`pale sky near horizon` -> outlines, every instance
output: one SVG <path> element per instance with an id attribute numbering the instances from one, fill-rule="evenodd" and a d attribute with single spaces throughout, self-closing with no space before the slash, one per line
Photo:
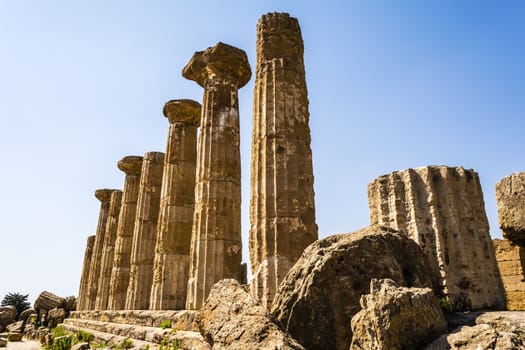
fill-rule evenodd
<path id="1" fill-rule="evenodd" d="M 256 22 L 266 12 L 287 12 L 299 19 L 305 44 L 305 60 L 310 106 L 317 217 L 320 237 L 356 230 L 368 224 L 367 184 L 376 177 L 400 169 L 437 164 L 474 168 L 480 175 L 492 237 L 499 237 L 494 189 L 496 182 L 513 172 L 525 171 L 524 133 L 525 129 L 525 1 L 404 1 L 322 1 L 123 1 L 58 1 L 0 0 L 0 147 L 2 151 L 0 218 L 0 299 L 8 292 L 28 293 L 32 302 L 43 289 L 62 296 L 77 295 L 87 235 L 95 234 L 100 204 L 93 195 L 97 188 L 122 188 L 124 174 L 116 168 L 117 161 L 127 155 L 142 155 L 148 151 L 165 151 L 168 123 L 161 113 L 165 101 L 183 97 L 202 101 L 202 88 L 181 76 L 181 70 L 193 53 L 222 41 L 245 50 L 254 70 Z M 244 260 L 248 261 L 248 234 L 249 177 L 253 78 L 240 92 L 243 217 L 242 225 Z"/>

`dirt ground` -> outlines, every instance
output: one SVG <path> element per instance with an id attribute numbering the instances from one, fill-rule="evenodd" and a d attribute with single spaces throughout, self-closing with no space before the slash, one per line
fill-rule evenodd
<path id="1" fill-rule="evenodd" d="M 41 345 L 38 341 L 24 340 L 20 342 L 8 342 L 7 345 L 6 350 L 38 350 L 42 349 Z"/>

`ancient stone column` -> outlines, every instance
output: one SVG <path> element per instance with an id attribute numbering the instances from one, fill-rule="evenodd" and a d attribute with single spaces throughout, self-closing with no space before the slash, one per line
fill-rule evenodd
<path id="1" fill-rule="evenodd" d="M 262 16 L 257 26 L 257 48 L 253 116 L 250 217 L 250 235 L 249 242 L 252 279 L 250 288 L 253 295 L 266 307 L 270 306 L 280 282 L 301 255 L 304 249 L 318 238 L 318 230 L 315 220 L 314 187 L 307 91 L 303 58 L 303 43 L 298 20 L 283 13 L 271 13 Z"/>
<path id="2" fill-rule="evenodd" d="M 105 237 L 102 252 L 100 274 L 98 285 L 98 289 L 95 307 L 96 310 L 106 310 L 108 305 L 108 300 L 111 276 L 113 267 L 114 255 L 120 209 L 121 207 L 122 191 L 118 190 L 114 190 L 111 195 L 107 221 L 106 226 Z"/>
<path id="3" fill-rule="evenodd" d="M 153 279 L 153 262 L 154 258 L 157 233 L 157 225 L 160 206 L 160 197 L 163 171 L 164 157 L 164 153 L 158 152 L 149 152 L 144 155 L 142 168 L 132 244 L 130 276 L 125 307 L 128 310 L 145 310 L 149 309 L 150 296 Z"/>
<path id="4" fill-rule="evenodd" d="M 123 189 L 115 243 L 115 248 L 109 288 L 108 304 L 107 309 L 112 310 L 121 310 L 125 308 L 126 299 L 129 280 L 131 250 L 133 237 L 141 171 L 142 167 L 143 157 L 139 156 L 126 156 L 118 162 L 118 168 L 126 174 Z"/>
<path id="5" fill-rule="evenodd" d="M 198 309 L 204 302 L 213 284 L 221 279 L 228 278 L 241 279 L 241 213 L 240 150 L 238 90 L 250 80 L 251 72 L 245 52 L 229 45 L 220 43 L 203 51 L 196 52 L 183 71 L 183 77 L 195 81 L 204 89 L 203 110 L 201 122 L 201 133 L 199 138 L 195 198 L 195 210 L 191 245 L 190 266 L 186 307 L 190 309 Z"/>
<path id="6" fill-rule="evenodd" d="M 200 123 L 201 111 L 201 105 L 193 100 L 180 99 L 171 101 L 165 104 L 163 111 L 170 123 L 164 167 L 163 182 L 161 191 L 160 210 L 157 231 L 157 240 L 155 252 L 153 285 L 151 295 L 150 310 L 185 309 L 189 267 L 190 247 L 195 199 L 195 187 L 197 136 L 197 129 Z"/>
<path id="7" fill-rule="evenodd" d="M 498 216 L 500 227 L 503 232 L 503 236 L 521 247 L 525 247 L 525 171 L 507 176 L 497 183 L 496 188 L 496 196 L 498 208 Z"/>
<path id="8" fill-rule="evenodd" d="M 93 250 L 91 263 L 88 280 L 87 296 L 85 309 L 94 311 L 98 289 L 98 283 L 100 275 L 100 269 L 103 245 L 105 239 L 106 227 L 110 203 L 111 193 L 115 190 L 109 189 L 100 189 L 95 192 L 95 197 L 101 202 L 101 206 L 99 214 L 99 218 L 95 237 L 95 241 Z"/>
<path id="9" fill-rule="evenodd" d="M 78 296 L 77 306 L 77 310 L 86 310 L 87 293 L 89 273 L 90 267 L 91 265 L 93 249 L 95 241 L 95 234 L 87 238 L 85 253 L 83 262 L 82 273 L 80 282 L 80 286 Z"/>
<path id="10" fill-rule="evenodd" d="M 432 266 L 439 271 L 439 279 L 443 292 L 454 307 L 461 309 L 478 309 L 486 307 L 499 308 L 504 307 L 504 297 L 503 288 L 496 262 L 478 174 L 472 170 L 466 170 L 461 167 L 430 166 L 394 172 L 380 177 L 370 183 L 368 189 L 371 223 L 390 227 L 405 233 L 421 246 Z"/>
<path id="11" fill-rule="evenodd" d="M 496 254 L 496 258 L 505 291 L 506 303 L 506 309 L 524 311 L 525 309 L 525 248 L 515 245 L 512 241 L 505 239 L 502 240 L 496 239 L 493 241 Z"/>

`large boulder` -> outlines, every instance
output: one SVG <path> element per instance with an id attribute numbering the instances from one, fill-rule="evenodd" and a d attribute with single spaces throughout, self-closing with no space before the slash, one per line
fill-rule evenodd
<path id="1" fill-rule="evenodd" d="M 305 347 L 309 349 L 342 349 L 346 350 L 350 347 L 352 336 L 350 325 L 352 317 L 360 310 L 360 296 L 368 293 L 371 279 L 390 278 L 401 286 L 412 287 L 429 287 L 436 286 L 438 282 L 437 272 L 430 267 L 420 247 L 412 240 L 392 229 L 376 226 L 371 226 L 356 232 L 331 236 L 315 242 L 309 246 L 282 282 L 272 306 L 271 312 L 291 335 Z"/>
<path id="2" fill-rule="evenodd" d="M 59 324 L 63 322 L 66 317 L 66 314 L 65 309 L 61 308 L 56 308 L 49 310 L 47 317 L 47 326 L 50 328 L 56 327 Z"/>
<path id="3" fill-rule="evenodd" d="M 20 320 L 20 321 L 15 322 L 7 326 L 6 327 L 7 331 L 10 332 L 23 332 L 24 328 L 24 321 Z"/>
<path id="4" fill-rule="evenodd" d="M 35 312 L 37 311 L 33 308 L 28 308 L 21 312 L 18 318 L 20 320 L 26 322 L 30 315 L 37 313 Z"/>
<path id="5" fill-rule="evenodd" d="M 299 350 L 304 348 L 296 342 L 293 338 L 274 323 L 267 311 L 261 304 L 254 300 L 251 296 L 236 280 L 230 279 L 218 281 L 212 288 L 208 298 L 196 317 L 201 333 L 208 342 L 213 345 L 213 349 L 237 349 L 241 350 L 258 349 L 275 349 L 288 350 L 295 349 Z"/>
<path id="6" fill-rule="evenodd" d="M 362 309 L 352 319 L 351 325 L 353 334 L 352 343 L 350 350 L 368 350 L 372 349 L 393 350 L 401 349 L 408 350 L 417 350 L 429 343 L 442 334 L 447 333 L 447 322 L 437 300 L 436 296 L 430 288 L 414 288 L 398 287 L 395 282 L 389 279 L 378 280 L 372 279 L 370 286 L 370 294 L 362 296 L 360 301 Z"/>
<path id="7" fill-rule="evenodd" d="M 17 314 L 17 309 L 13 306 L 1 306 L 0 309 L 0 333 L 4 330 L 6 326 L 14 322 L 16 318 Z"/>

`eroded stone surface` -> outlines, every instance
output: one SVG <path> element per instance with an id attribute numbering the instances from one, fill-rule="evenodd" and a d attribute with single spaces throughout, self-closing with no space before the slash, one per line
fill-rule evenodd
<path id="1" fill-rule="evenodd" d="M 272 320 L 265 307 L 260 304 L 235 280 L 226 279 L 216 283 L 211 290 L 208 298 L 197 315 L 197 322 L 202 333 L 207 341 L 213 345 L 213 349 L 296 349 L 305 349 L 288 334 L 280 329 Z"/>
<path id="2" fill-rule="evenodd" d="M 506 308 L 509 310 L 525 310 L 525 249 L 519 246 L 514 244 L 510 241 L 505 239 L 503 240 L 495 239 L 493 242 L 496 254 L 496 258 L 503 283 L 505 291 L 506 301 Z"/>
<path id="3" fill-rule="evenodd" d="M 190 249 L 195 199 L 195 186 L 197 147 L 197 129 L 200 124 L 201 110 L 200 104 L 192 100 L 182 99 L 167 102 L 164 108 L 164 113 L 170 122 L 164 167 L 164 171 L 160 203 L 160 210 L 157 231 L 157 239 L 155 252 L 154 271 L 150 308 L 155 310 L 170 309 L 185 309 L 189 269 Z"/>
<path id="4" fill-rule="evenodd" d="M 307 246 L 319 237 L 315 217 L 312 158 L 310 138 L 308 102 L 303 59 L 303 43 L 298 20 L 283 13 L 271 13 L 262 16 L 257 26 L 257 55 L 254 97 L 251 174 L 250 235 L 249 244 L 252 275 L 251 292 L 266 308 L 270 306 L 279 284 Z"/>
<path id="5" fill-rule="evenodd" d="M 507 176 L 497 183 L 496 188 L 496 197 L 498 205 L 498 213 L 499 225 L 503 232 L 503 236 L 508 239 L 521 246 L 525 247 L 525 171 Z"/>
<path id="6" fill-rule="evenodd" d="M 85 253 L 83 263 L 81 278 L 79 291 L 78 296 L 77 308 L 80 310 L 86 310 L 86 305 L 87 296 L 86 294 L 89 287 L 88 283 L 89 271 L 91 264 L 93 250 L 95 239 L 95 234 L 87 238 Z"/>
<path id="7" fill-rule="evenodd" d="M 369 285 L 372 278 L 389 278 L 397 282 L 399 286 L 414 287 L 432 287 L 432 271 L 420 247 L 412 240 L 394 230 L 377 226 L 372 226 L 356 232 L 331 236 L 312 243 L 289 272 L 281 284 L 272 305 L 272 313 L 295 339 L 307 349 L 348 349 L 351 343 L 352 334 L 350 326 L 351 319 L 360 309 L 360 296 L 369 292 Z"/>
<path id="8" fill-rule="evenodd" d="M 352 328 L 353 336 L 350 350 L 368 350 L 372 349 L 393 350 L 401 349 L 408 350 L 419 350 L 439 336 L 447 332 L 447 323 L 436 297 L 431 288 L 414 288 L 398 287 L 394 281 L 387 279 L 380 280 L 372 279 L 370 286 L 370 294 L 362 296 L 360 302 L 362 309 L 352 319 Z"/>
<path id="9" fill-rule="evenodd" d="M 108 309 L 113 310 L 120 310 L 125 308 L 131 261 L 131 253 L 138 196 L 139 192 L 140 176 L 142 168 L 143 156 L 127 156 L 118 161 L 118 168 L 126 174 L 125 177 L 118 223 L 113 264 L 109 290 L 108 305 Z"/>
<path id="10" fill-rule="evenodd" d="M 454 314 L 446 315 L 450 326 L 451 324 L 459 326 L 448 333 L 441 336 L 433 342 L 423 349 L 427 350 L 440 350 L 444 349 L 461 350 L 493 349 L 497 350 L 510 349 L 522 350 L 525 349 L 525 312 L 483 312 Z"/>
<path id="11" fill-rule="evenodd" d="M 432 266 L 439 269 L 441 277 L 441 287 L 451 304 L 471 309 L 478 309 L 487 307 L 500 308 L 504 307 L 504 293 L 495 258 L 494 250 L 490 236 L 488 222 L 485 212 L 483 196 L 477 173 L 472 170 L 466 170 L 461 167 L 430 166 L 398 171 L 380 177 L 370 183 L 368 189 L 371 223 L 389 226 L 405 233 L 421 246 Z"/>
<path id="12" fill-rule="evenodd" d="M 122 191 L 116 190 L 111 193 L 110 203 L 106 225 L 106 229 L 102 253 L 100 276 L 98 283 L 98 288 L 95 309 L 100 310 L 107 309 L 109 292 L 114 259 L 115 244 L 117 233 L 118 223 L 122 197 Z"/>
<path id="13" fill-rule="evenodd" d="M 144 155 L 141 174 L 135 221 L 131 254 L 131 263 L 129 284 L 127 292 L 125 309 L 132 310 L 145 310 L 149 308 L 151 289 L 153 278 L 153 263 L 155 252 L 155 248 L 157 233 L 157 224 L 160 205 L 160 196 L 162 180 L 164 160 L 164 153 L 158 152 L 149 152 Z"/>
<path id="14" fill-rule="evenodd" d="M 196 82 L 204 88 L 203 108 L 197 158 L 195 205 L 190 253 L 190 272 L 188 284 L 186 309 L 198 309 L 203 304 L 213 284 L 221 279 L 228 278 L 241 279 L 241 214 L 240 149 L 238 89 L 247 83 L 251 74 L 250 68 L 244 51 L 222 43 L 218 44 L 201 52 L 197 52 L 183 70 L 183 76 Z"/>
<path id="15" fill-rule="evenodd" d="M 95 308 L 96 300 L 98 289 L 98 283 L 100 275 L 100 268 L 103 250 L 103 245 L 105 238 L 106 226 L 109 209 L 111 194 L 114 190 L 110 189 L 100 189 L 95 192 L 95 196 L 101 203 L 98 222 L 95 237 L 95 241 L 92 254 L 91 264 L 88 277 L 88 286 L 86 296 L 86 304 L 84 305 L 84 309 L 91 310 Z"/>

